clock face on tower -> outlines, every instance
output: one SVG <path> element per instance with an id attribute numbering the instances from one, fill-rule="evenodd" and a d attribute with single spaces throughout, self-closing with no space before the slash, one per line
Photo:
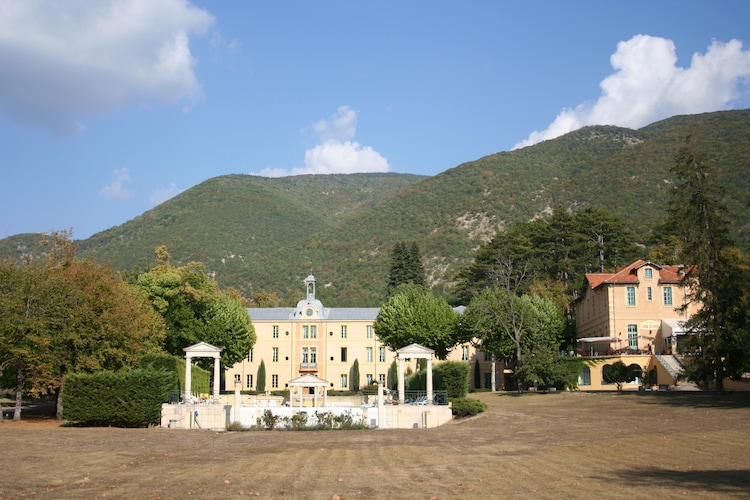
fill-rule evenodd
<path id="1" fill-rule="evenodd" d="M 307 309 L 306 312 L 307 316 L 312 316 L 313 312 L 313 310 L 311 309 Z"/>

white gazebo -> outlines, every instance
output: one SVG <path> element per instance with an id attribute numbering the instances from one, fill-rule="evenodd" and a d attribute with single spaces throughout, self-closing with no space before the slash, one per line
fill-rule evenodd
<path id="1" fill-rule="evenodd" d="M 414 343 L 405 347 L 396 350 L 396 358 L 398 366 L 398 400 L 401 405 L 405 400 L 405 387 L 404 383 L 405 373 L 405 367 L 404 360 L 409 359 L 427 359 L 426 383 L 427 399 L 427 404 L 431 405 L 433 400 L 432 362 L 435 357 L 435 351 L 418 344 Z"/>
<path id="2" fill-rule="evenodd" d="M 218 402 L 220 391 L 220 356 L 222 349 L 204 342 L 200 342 L 191 346 L 184 348 L 185 356 L 185 385 L 184 398 L 187 402 L 191 397 L 191 378 L 192 358 L 201 358 L 210 357 L 214 359 L 213 386 L 212 399 Z"/>
<path id="3" fill-rule="evenodd" d="M 290 390 L 290 403 L 293 407 L 296 399 L 299 398 L 299 406 L 302 407 L 305 399 L 312 399 L 314 408 L 318 406 L 318 397 L 322 397 L 324 407 L 327 403 L 327 389 L 330 383 L 312 374 L 308 373 L 297 378 L 293 379 L 289 382 Z M 308 388 L 310 393 L 304 394 Z"/>

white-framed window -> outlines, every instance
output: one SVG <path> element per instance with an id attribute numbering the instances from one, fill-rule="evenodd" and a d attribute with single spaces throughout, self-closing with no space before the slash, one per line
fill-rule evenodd
<path id="1" fill-rule="evenodd" d="M 271 379 L 271 387 L 274 388 L 278 388 L 279 384 L 279 378 L 278 374 L 272 374 Z"/>
<path id="2" fill-rule="evenodd" d="M 317 364 L 317 348 L 315 347 L 311 347 L 310 350 L 310 362 L 311 366 L 315 367 Z"/>
<path id="3" fill-rule="evenodd" d="M 347 337 L 347 325 L 341 325 L 340 330 L 342 339 L 346 339 Z"/>
<path id="4" fill-rule="evenodd" d="M 386 375 L 384 374 L 379 374 L 378 377 L 379 383 L 381 387 L 384 387 L 386 383 Z"/>
<path id="5" fill-rule="evenodd" d="M 366 338 L 370 339 L 373 338 L 373 326 L 371 325 L 367 325 L 366 328 Z"/>
<path id="6" fill-rule="evenodd" d="M 253 376 L 252 374 L 248 374 L 247 376 L 246 374 L 246 388 L 248 388 L 249 389 L 253 387 Z"/>
<path id="7" fill-rule="evenodd" d="M 307 347 L 303 347 L 302 349 L 302 353 L 301 362 L 304 367 L 308 364 L 309 356 L 309 348 Z"/>
<path id="8" fill-rule="evenodd" d="M 650 268 L 645 268 L 644 271 L 645 279 L 652 279 L 653 275 L 653 270 Z"/>
<path id="9" fill-rule="evenodd" d="M 341 374 L 340 379 L 342 389 L 346 389 L 348 386 L 348 375 L 346 374 Z"/>
<path id="10" fill-rule="evenodd" d="M 468 361 L 469 359 L 469 346 L 462 346 L 461 349 L 461 360 L 464 361 Z"/>
<path id="11" fill-rule="evenodd" d="M 591 375 L 589 366 L 584 366 L 578 378 L 578 386 L 591 386 Z"/>
<path id="12" fill-rule="evenodd" d="M 279 338 L 279 326 L 277 325 L 273 325 L 272 328 L 272 338 L 277 339 Z"/>
<path id="13" fill-rule="evenodd" d="M 366 374 L 366 385 L 372 385 L 374 381 L 373 375 L 371 374 Z"/>
<path id="14" fill-rule="evenodd" d="M 308 339 L 309 337 L 309 325 L 302 325 L 302 338 L 304 339 Z"/>
<path id="15" fill-rule="evenodd" d="M 638 349 L 638 341 L 637 324 L 628 324 L 627 328 L 628 330 L 628 345 L 630 349 Z"/>
<path id="16" fill-rule="evenodd" d="M 635 306 L 636 302 L 635 287 L 630 286 L 626 288 L 626 294 L 627 306 Z"/>
<path id="17" fill-rule="evenodd" d="M 650 303 L 653 299 L 652 287 L 647 287 L 647 299 Z"/>
<path id="18" fill-rule="evenodd" d="M 373 348 L 371 347 L 366 347 L 366 362 L 373 362 Z"/>
<path id="19" fill-rule="evenodd" d="M 310 338 L 312 339 L 316 339 L 317 337 L 317 325 L 310 325 Z"/>
<path id="20" fill-rule="evenodd" d="M 248 352 L 247 358 L 247 362 L 253 362 L 253 349 L 249 349 Z"/>
<path id="21" fill-rule="evenodd" d="M 663 295 L 664 305 L 667 306 L 672 306 L 673 304 L 672 289 L 671 287 L 664 287 L 663 290 Z"/>
<path id="22" fill-rule="evenodd" d="M 272 350 L 272 362 L 278 362 L 279 360 L 279 348 L 277 347 L 273 347 Z"/>
<path id="23" fill-rule="evenodd" d="M 379 349 L 379 361 L 381 362 L 385 362 L 386 360 L 386 348 L 381 346 Z"/>

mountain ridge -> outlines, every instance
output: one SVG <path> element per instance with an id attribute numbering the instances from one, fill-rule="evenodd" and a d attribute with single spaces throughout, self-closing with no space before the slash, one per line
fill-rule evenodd
<path id="1" fill-rule="evenodd" d="M 737 242 L 746 246 L 750 235 L 747 200 L 750 159 L 750 109 L 671 117 L 635 130 L 612 126 L 587 126 L 558 138 L 510 152 L 500 152 L 458 165 L 432 177 L 401 173 L 312 175 L 278 178 L 232 175 L 211 178 L 137 217 L 79 242 L 81 254 L 126 270 L 153 259 L 154 247 L 165 243 L 176 265 L 199 259 L 222 286 L 235 286 L 248 297 L 260 291 L 274 292 L 290 304 L 302 297 L 300 284 L 312 267 L 320 281 L 318 297 L 330 306 L 375 306 L 382 300 L 387 274 L 389 253 L 396 240 L 417 240 L 432 284 L 439 293 L 447 293 L 456 270 L 470 262 L 473 252 L 498 229 L 550 213 L 557 205 L 565 208 L 602 207 L 625 219 L 642 239 L 663 218 L 671 182 L 669 171 L 675 155 L 690 134 L 697 149 L 707 151 L 727 191 L 726 202 Z M 30 242 L 28 234 L 2 239 L 8 249 L 17 252 L 12 241 Z"/>

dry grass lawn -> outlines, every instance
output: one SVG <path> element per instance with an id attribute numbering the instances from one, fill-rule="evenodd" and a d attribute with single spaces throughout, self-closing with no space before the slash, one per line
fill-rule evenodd
<path id="1" fill-rule="evenodd" d="M 489 411 L 476 417 L 457 421 L 436 429 L 296 432 L 268 431 L 222 433 L 168 429 L 62 428 L 50 421 L 6 422 L 0 424 L 1 453 L 0 499 L 33 496 L 37 498 L 229 498 L 233 497 L 329 499 L 394 498 L 678 498 L 750 497 L 750 394 L 660 393 L 571 393 L 514 395 L 486 394 L 475 395 L 489 404 Z"/>

